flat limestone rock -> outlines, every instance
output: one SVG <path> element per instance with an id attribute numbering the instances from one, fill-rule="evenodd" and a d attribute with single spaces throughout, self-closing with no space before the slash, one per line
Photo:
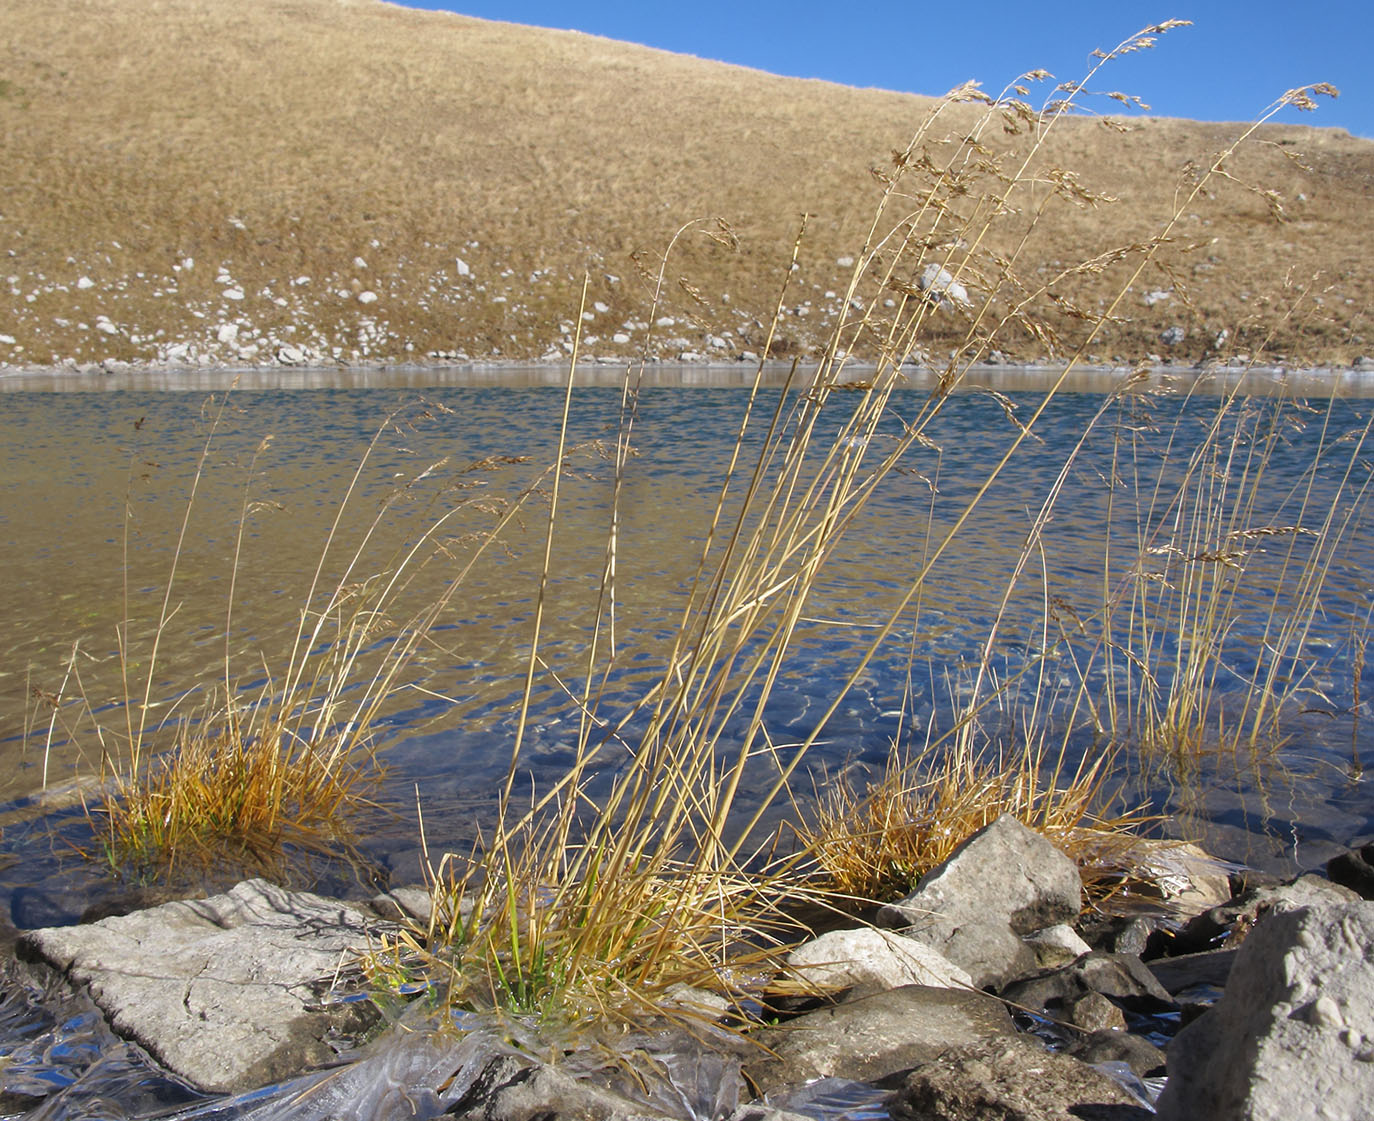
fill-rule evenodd
<path id="1" fill-rule="evenodd" d="M 820 989 L 849 989 L 853 997 L 912 984 L 952 988 L 972 988 L 970 975 L 925 944 L 892 932 L 868 928 L 831 931 L 800 946 L 789 955 L 787 962 L 790 969 L 802 982 Z"/>
<path id="2" fill-rule="evenodd" d="M 51 964 L 85 987 L 116 1031 L 140 1044 L 169 1069 L 208 1092 L 236 1092 L 268 1084 L 331 1060 L 335 1054 L 325 1041 L 332 1029 L 358 1029 L 366 1002 L 319 1007 L 318 998 L 338 969 L 389 925 L 348 905 L 303 892 L 290 892 L 260 880 L 248 880 L 222 895 L 203 900 L 180 901 L 82 926 L 41 929 L 26 933 L 20 951 Z"/>

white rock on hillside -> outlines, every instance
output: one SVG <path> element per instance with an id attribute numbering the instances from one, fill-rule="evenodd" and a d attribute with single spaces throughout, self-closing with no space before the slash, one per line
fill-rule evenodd
<path id="1" fill-rule="evenodd" d="M 954 279 L 950 272 L 937 263 L 932 262 L 925 267 L 918 281 L 919 288 L 939 307 L 957 306 L 966 308 L 971 306 L 972 302 L 965 286 Z"/>

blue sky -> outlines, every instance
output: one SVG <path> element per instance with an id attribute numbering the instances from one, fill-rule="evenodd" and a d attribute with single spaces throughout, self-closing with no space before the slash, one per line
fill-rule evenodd
<path id="1" fill-rule="evenodd" d="M 1374 27 L 1374 0 L 1331 0 L 1302 4 L 1272 0 L 1059 0 L 1055 3 L 993 0 L 862 0 L 854 3 L 808 0 L 696 0 L 662 3 L 651 0 L 400 0 L 405 6 L 456 11 L 485 18 L 580 31 L 788 75 L 935 95 L 973 78 L 993 93 L 1022 71 L 1043 66 L 1061 80 L 1082 78 L 1094 48 L 1109 49 L 1142 27 L 1176 17 L 1194 22 L 1165 36 L 1153 50 L 1116 62 L 1097 84 L 1140 96 L 1156 114 L 1210 120 L 1250 121 L 1290 87 L 1327 81 L 1342 91 L 1338 101 L 1323 100 L 1317 113 L 1286 112 L 1278 119 L 1346 129 L 1374 139 L 1374 97 L 1369 76 Z"/>

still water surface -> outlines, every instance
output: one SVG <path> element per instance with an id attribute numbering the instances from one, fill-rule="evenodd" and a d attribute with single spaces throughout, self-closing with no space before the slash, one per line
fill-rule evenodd
<path id="1" fill-rule="evenodd" d="M 462 504 L 448 531 L 452 555 L 434 560 L 396 607 L 399 620 L 444 584 L 501 499 L 517 495 L 556 454 L 562 391 L 554 385 L 441 384 L 412 373 L 385 385 L 235 390 L 198 469 L 213 414 L 204 392 L 150 390 L 0 393 L 0 549 L 0 785 L 4 891 L 20 924 L 72 916 L 41 885 L 91 875 L 27 819 L 41 792 L 99 772 L 101 745 L 88 733 L 67 735 L 81 694 L 107 722 L 119 718 L 121 631 L 140 692 L 150 657 L 149 640 L 175 560 L 171 618 L 155 662 L 150 695 L 167 713 L 185 693 L 223 680 L 226 654 L 240 688 L 260 686 L 288 649 L 327 535 L 364 452 L 389 413 L 421 398 L 432 404 L 385 429 L 358 480 L 339 540 L 356 541 L 378 510 L 386 513 L 358 572 L 378 568 L 442 511 Z M 434 849 L 466 836 L 506 773 L 529 640 L 546 515 L 537 501 L 466 580 L 379 732 L 388 798 L 399 810 L 367 840 L 367 854 L 399 880 L 417 874 L 416 791 Z M 1314 693 L 1288 715 L 1289 743 L 1267 768 L 1208 767 L 1184 784 L 1156 769 L 1127 765 L 1130 788 L 1176 816 L 1169 829 L 1201 836 L 1221 855 L 1267 867 L 1311 866 L 1345 843 L 1374 836 L 1374 811 L 1357 762 L 1374 751 L 1367 709 L 1374 673 L 1355 659 L 1368 627 L 1374 529 L 1359 519 L 1334 558 L 1318 625 L 1301 653 Z M 829 723 L 812 763 L 815 782 L 845 766 L 881 765 L 894 741 L 906 746 L 948 726 L 999 611 L 1028 527 L 1080 432 L 1104 402 L 1099 392 L 1063 393 L 932 573 L 921 597 Z M 769 712 L 769 732 L 780 744 L 804 738 L 936 539 L 970 500 L 1013 433 L 1005 404 L 1027 416 L 1040 395 L 1015 392 L 1006 403 L 981 393 L 955 397 L 903 472 L 890 478 L 843 546 L 812 604 Z M 616 660 L 604 709 L 608 715 L 653 681 L 690 583 L 748 392 L 738 385 L 646 386 L 640 399 L 621 511 L 617 564 Z M 1137 503 L 1141 487 L 1122 477 L 1109 533 L 1112 432 L 1133 434 L 1154 466 L 1171 432 L 1176 452 L 1198 437 L 1211 402 L 1156 404 L 1157 431 L 1137 412 L 1115 413 L 1073 470 L 1043 546 L 1012 595 L 989 662 L 1003 679 L 1030 663 L 1046 635 L 1036 625 L 1051 601 L 1060 620 L 1090 615 L 1102 592 L 1105 558 L 1132 543 L 1119 514 L 1124 494 Z M 539 674 L 523 767 L 536 783 L 557 776 L 569 761 L 575 723 L 562 686 L 580 680 L 610 514 L 611 470 L 597 442 L 612 438 L 621 398 L 615 385 L 591 385 L 574 395 L 571 474 L 561 495 L 544 657 L 553 671 Z M 1322 430 L 1361 424 L 1364 402 L 1337 402 L 1273 452 L 1262 500 L 1284 518 Z M 1273 595 L 1258 586 L 1229 637 L 1240 668 L 1260 643 Z M 894 396 L 890 438 L 928 393 L 916 387 Z M 1333 502 L 1340 464 L 1316 475 L 1313 510 Z M 1062 661 L 1045 678 L 1066 696 L 1074 676 Z M 1006 736 L 1018 713 L 1009 701 L 1003 726 L 989 718 L 989 737 Z M 1099 749 L 1079 734 L 1073 752 Z"/>

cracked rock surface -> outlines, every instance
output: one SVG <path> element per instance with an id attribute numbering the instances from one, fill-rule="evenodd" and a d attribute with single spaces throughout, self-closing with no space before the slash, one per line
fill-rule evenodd
<path id="1" fill-rule="evenodd" d="M 248 880 L 217 897 L 180 901 L 82 926 L 40 929 L 25 934 L 19 948 L 24 955 L 48 962 L 88 991 L 116 1031 L 140 1044 L 169 1069 L 208 1092 L 236 1092 L 268 1084 L 331 1060 L 330 1033 L 361 1029 L 367 1002 L 321 1006 L 319 997 L 342 966 L 388 925 L 344 903 L 303 892 L 288 891 L 261 880 Z"/>

